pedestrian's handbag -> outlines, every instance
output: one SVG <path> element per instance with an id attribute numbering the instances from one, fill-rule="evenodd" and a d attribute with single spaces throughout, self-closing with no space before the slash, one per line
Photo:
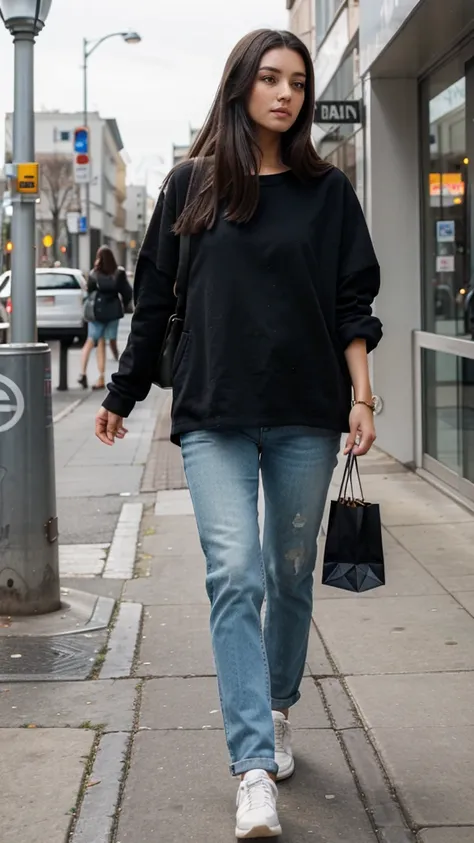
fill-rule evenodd
<path id="1" fill-rule="evenodd" d="M 365 501 L 362 490 L 357 460 L 351 451 L 346 463 L 338 500 L 331 502 L 323 565 L 322 583 L 327 585 L 353 592 L 363 592 L 385 584 L 385 574 L 380 513 L 379 505 Z M 353 484 L 353 474 L 355 468 L 360 491 L 360 498 L 355 498 Z"/>
<path id="2" fill-rule="evenodd" d="M 180 235 L 178 267 L 175 288 L 177 300 L 175 313 L 169 318 L 165 336 L 155 369 L 153 383 L 162 388 L 167 389 L 172 387 L 174 363 L 176 353 L 183 331 L 188 283 L 190 248 L 190 235 Z"/>
<path id="3" fill-rule="evenodd" d="M 93 290 L 92 292 L 88 294 L 84 302 L 83 311 L 84 320 L 87 322 L 92 322 L 96 321 L 95 312 L 95 305 L 97 290 Z"/>

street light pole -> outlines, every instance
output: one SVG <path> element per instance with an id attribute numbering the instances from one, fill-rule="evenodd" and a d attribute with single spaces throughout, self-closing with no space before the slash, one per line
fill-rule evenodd
<path id="1" fill-rule="evenodd" d="M 16 278 L 15 288 L 12 287 L 12 304 L 11 333 L 13 342 L 36 342 L 36 290 L 32 280 L 35 276 L 35 220 L 36 196 L 17 194 L 13 195 L 12 238 L 14 248 L 12 254 L 12 275 Z M 13 124 L 13 162 L 34 162 L 34 40 L 37 33 L 32 25 L 18 23 L 12 31 L 14 38 L 14 101 Z"/>
<path id="2" fill-rule="evenodd" d="M 137 32 L 131 31 L 125 32 L 116 32 L 108 34 L 98 39 L 94 40 L 83 39 L 83 126 L 89 130 L 88 103 L 88 60 L 92 53 L 103 43 L 111 38 L 120 37 L 128 44 L 135 44 L 141 42 L 141 37 Z M 88 264 L 87 270 L 92 262 L 92 258 L 90 250 L 91 212 L 90 189 L 90 182 L 85 183 L 85 202 L 86 232 L 85 236 L 87 245 L 86 251 Z M 88 131 L 89 141 L 89 150 L 91 141 L 90 136 L 90 131 Z"/>
<path id="3" fill-rule="evenodd" d="M 51 0 L 0 0 L 0 16 L 14 38 L 15 61 L 13 135 L 13 163 L 6 168 L 11 182 L 11 196 L 13 207 L 12 236 L 12 345 L 0 345 L 0 615 L 30 615 L 51 612 L 60 609 L 59 573 L 51 386 L 51 353 L 47 344 L 36 343 L 35 224 L 35 206 L 38 189 L 38 166 L 34 161 L 34 40 L 43 27 L 51 6 Z"/>

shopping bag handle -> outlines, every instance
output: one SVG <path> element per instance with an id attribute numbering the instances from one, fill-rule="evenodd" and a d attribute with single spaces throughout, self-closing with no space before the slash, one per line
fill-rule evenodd
<path id="1" fill-rule="evenodd" d="M 355 468 L 361 496 L 360 499 L 364 503 L 364 496 L 361 483 L 359 468 L 356 455 L 355 456 L 351 450 L 348 455 L 339 493 L 339 500 L 348 500 L 353 501 L 355 500 L 353 484 L 353 471 L 355 466 Z M 351 494 L 350 498 L 347 496 L 349 485 Z"/>

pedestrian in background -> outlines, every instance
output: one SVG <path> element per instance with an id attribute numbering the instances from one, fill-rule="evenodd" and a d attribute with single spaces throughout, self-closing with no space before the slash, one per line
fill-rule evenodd
<path id="1" fill-rule="evenodd" d="M 136 280 L 138 296 L 129 342 L 96 420 L 96 434 L 107 445 L 127 435 L 122 421 L 149 392 L 170 315 L 175 311 L 174 289 L 182 236 L 191 236 L 184 328 L 175 358 L 173 380 L 172 441 L 180 445 L 207 567 L 206 583 L 211 605 L 211 633 L 232 773 L 241 778 L 237 796 L 237 838 L 271 837 L 282 833 L 276 809 L 276 781 L 290 777 L 294 769 L 289 710 L 299 699 L 311 621 L 313 578 L 320 525 L 343 431 L 350 431 L 344 453 L 365 454 L 375 440 L 372 397 L 367 356 L 381 339 L 381 325 L 370 309 L 379 288 L 379 268 L 359 202 L 347 177 L 317 156 L 311 140 L 314 105 L 313 65 L 307 47 L 291 33 L 260 30 L 245 37 L 230 54 L 211 112 L 190 153 L 191 160 L 172 171 L 153 216 L 139 258 Z M 260 474 L 265 495 L 265 522 L 261 547 L 257 511 Z M 264 630 L 260 620 L 265 592 L 267 602 Z"/>
<path id="2" fill-rule="evenodd" d="M 101 390 L 105 388 L 106 345 L 108 341 L 114 358 L 118 362 L 119 356 L 117 341 L 119 322 L 132 299 L 132 289 L 127 279 L 125 270 L 117 265 L 113 252 L 108 246 L 102 246 L 98 250 L 94 267 L 89 276 L 87 286 L 89 296 L 93 294 L 100 295 L 100 318 L 88 322 L 88 337 L 82 351 L 81 364 L 81 374 L 78 381 L 83 388 L 88 388 L 87 368 L 92 348 L 97 347 L 97 361 L 99 373 L 98 382 L 91 388 L 95 390 Z"/>

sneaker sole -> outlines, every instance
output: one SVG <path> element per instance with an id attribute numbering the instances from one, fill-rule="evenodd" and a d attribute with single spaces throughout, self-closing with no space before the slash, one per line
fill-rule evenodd
<path id="1" fill-rule="evenodd" d="M 256 826 L 249 830 L 242 830 L 237 827 L 235 833 L 236 838 L 241 839 L 266 838 L 279 836 L 283 833 L 280 825 L 272 827 L 266 826 Z"/>
<path id="2" fill-rule="evenodd" d="M 295 767 L 295 763 L 293 759 L 292 763 L 291 767 L 290 767 L 286 770 L 280 774 L 279 772 L 276 777 L 277 782 L 279 782 L 287 779 L 294 775 Z"/>

